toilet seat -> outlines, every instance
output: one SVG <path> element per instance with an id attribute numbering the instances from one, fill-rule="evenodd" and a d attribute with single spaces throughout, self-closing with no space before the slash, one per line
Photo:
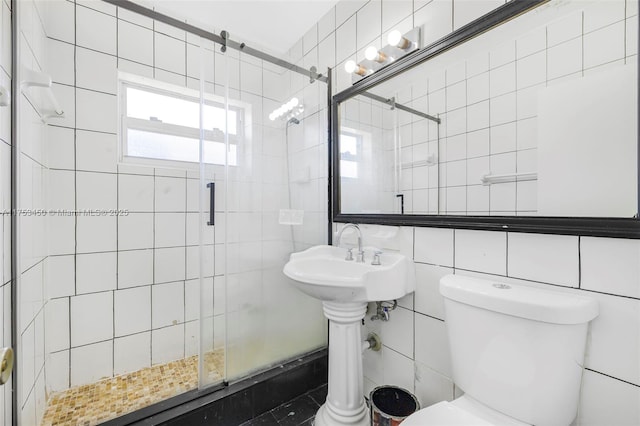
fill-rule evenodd
<path id="1" fill-rule="evenodd" d="M 451 402 L 443 401 L 430 406 L 416 412 L 403 421 L 402 426 L 529 426 L 524 423 L 489 408 L 465 395 Z"/>

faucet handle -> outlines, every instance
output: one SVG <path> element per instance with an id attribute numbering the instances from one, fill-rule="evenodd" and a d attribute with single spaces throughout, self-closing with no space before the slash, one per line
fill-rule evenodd
<path id="1" fill-rule="evenodd" d="M 359 250 L 357 254 L 356 262 L 360 263 L 364 263 L 364 250 Z"/>
<path id="2" fill-rule="evenodd" d="M 353 259 L 353 255 L 352 250 L 354 249 L 348 247 L 347 252 L 345 259 L 347 261 L 352 261 Z"/>
<path id="3" fill-rule="evenodd" d="M 381 251 L 374 251 L 374 256 L 372 260 L 371 265 L 377 266 L 375 265 L 381 265 L 380 256 L 383 252 Z"/>

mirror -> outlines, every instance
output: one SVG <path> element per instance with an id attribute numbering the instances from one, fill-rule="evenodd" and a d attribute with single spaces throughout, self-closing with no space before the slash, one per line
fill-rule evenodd
<path id="1" fill-rule="evenodd" d="M 492 216 L 633 218 L 638 212 L 638 94 L 637 53 L 629 40 L 637 40 L 637 25 L 628 24 L 623 12 L 620 20 L 605 25 L 592 17 L 598 11 L 586 10 L 584 1 L 548 2 L 512 19 L 505 12 L 523 2 L 509 2 L 492 16 L 504 15 L 498 26 L 485 17 L 458 31 L 471 36 L 466 42 L 445 41 L 404 61 L 373 75 L 334 97 L 334 155 L 336 182 L 334 189 L 334 218 L 351 215 L 402 216 Z"/>

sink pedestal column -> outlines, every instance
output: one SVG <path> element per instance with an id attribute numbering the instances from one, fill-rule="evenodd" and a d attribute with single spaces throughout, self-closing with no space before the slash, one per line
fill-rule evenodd
<path id="1" fill-rule="evenodd" d="M 319 410 L 315 418 L 315 426 L 338 426 L 342 425 L 359 426 L 369 426 L 369 414 L 364 400 L 362 358 L 361 321 L 366 313 L 367 303 L 363 302 L 342 303 L 336 302 L 323 302 L 324 315 L 329 319 L 329 360 L 328 393 L 326 402 Z"/>

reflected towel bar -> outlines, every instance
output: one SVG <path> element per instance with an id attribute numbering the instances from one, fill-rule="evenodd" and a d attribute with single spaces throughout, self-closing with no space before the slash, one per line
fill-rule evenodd
<path id="1" fill-rule="evenodd" d="M 483 176 L 481 180 L 483 185 L 489 185 L 501 183 L 505 183 L 525 181 L 537 180 L 537 172 L 521 172 L 523 173 L 502 174 L 496 175 L 488 174 Z"/>

